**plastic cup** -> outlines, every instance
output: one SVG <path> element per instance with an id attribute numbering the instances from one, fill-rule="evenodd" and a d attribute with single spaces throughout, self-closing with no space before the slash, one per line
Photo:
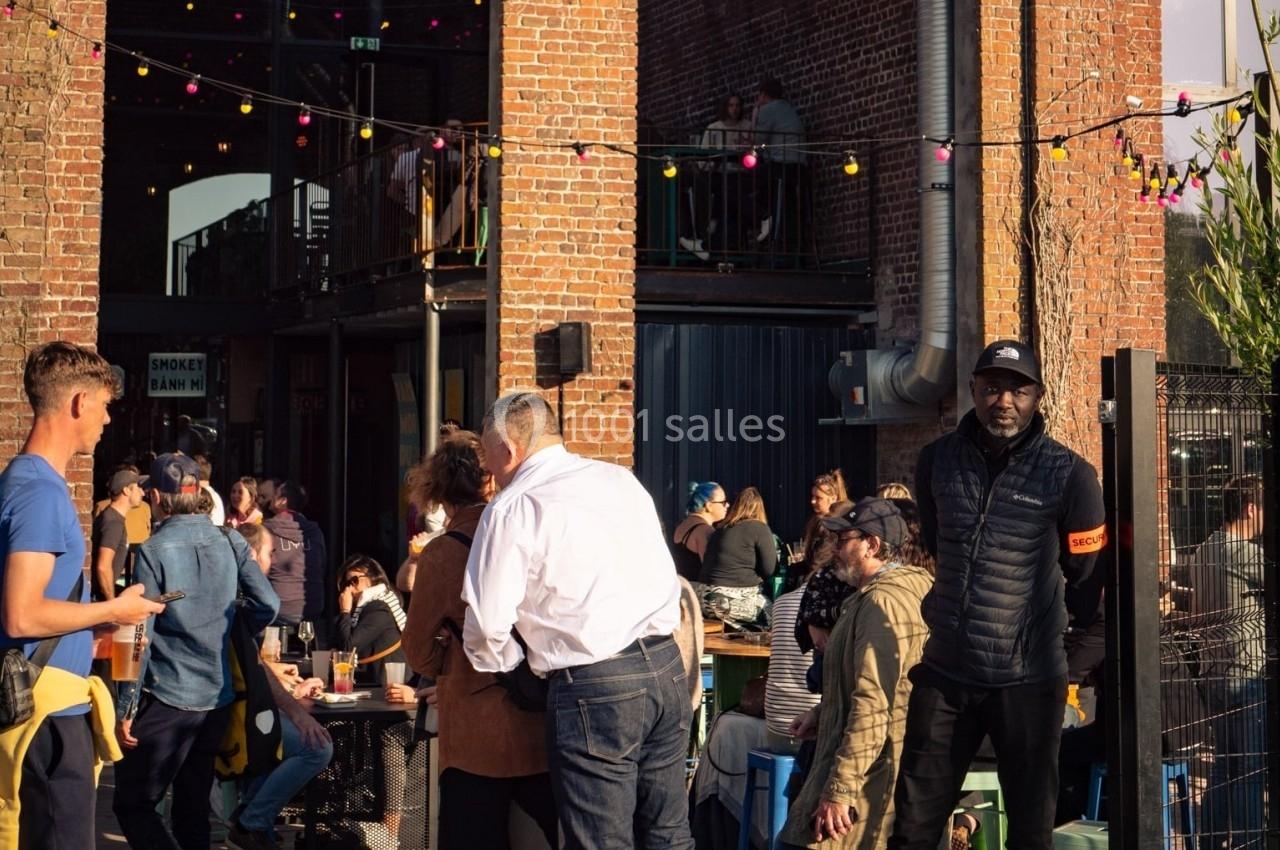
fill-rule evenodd
<path id="1" fill-rule="evenodd" d="M 274 627 L 267 627 L 264 632 L 263 641 L 260 652 L 262 660 L 272 662 L 279 662 L 281 657 L 281 651 L 280 632 L 278 628 Z"/>
<path id="2" fill-rule="evenodd" d="M 327 683 L 330 677 L 330 660 L 331 652 L 327 650 L 316 650 L 311 652 L 312 676 L 318 678 Z"/>
<path id="3" fill-rule="evenodd" d="M 118 625 L 113 635 L 111 662 L 113 680 L 123 682 L 136 682 L 139 678 L 145 633 L 145 624 L 134 625 Z"/>
<path id="4" fill-rule="evenodd" d="M 400 685 L 405 683 L 406 666 L 404 662 L 386 662 L 383 664 L 384 678 L 385 685 Z"/>

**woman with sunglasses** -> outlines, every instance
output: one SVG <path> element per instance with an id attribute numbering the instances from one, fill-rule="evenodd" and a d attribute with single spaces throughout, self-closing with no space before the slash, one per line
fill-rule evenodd
<path id="1" fill-rule="evenodd" d="M 718 483 L 710 482 L 690 483 L 686 517 L 676 528 L 672 538 L 672 552 L 678 574 L 689 582 L 698 582 L 707 546 L 716 524 L 725 518 L 728 502 L 724 491 Z"/>

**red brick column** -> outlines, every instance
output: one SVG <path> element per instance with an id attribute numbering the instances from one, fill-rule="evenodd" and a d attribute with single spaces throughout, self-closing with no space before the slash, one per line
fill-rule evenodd
<path id="1" fill-rule="evenodd" d="M 0 19 L 0 465 L 17 453 L 30 425 L 30 410 L 22 388 L 22 369 L 27 350 L 56 338 L 91 345 L 96 343 L 102 152 L 103 60 L 90 58 L 91 45 L 65 34 L 49 39 L 47 22 L 19 8 L 10 19 Z M 105 0 L 57 1 L 39 6 L 66 27 L 96 39 L 104 38 Z M 68 474 L 77 503 L 86 514 L 91 501 L 91 458 L 74 459 Z"/>
<path id="2" fill-rule="evenodd" d="M 583 321 L 591 323 L 593 371 L 569 380 L 562 386 L 567 441 L 573 450 L 626 465 L 632 463 L 633 373 L 634 369 L 635 159 L 600 147 L 590 147 L 584 162 L 572 150 L 544 149 L 518 142 L 633 141 L 636 135 L 637 0 L 609 0 L 570 6 L 549 0 L 521 1 L 500 8 L 499 48 L 501 133 L 508 141 L 501 159 L 497 286 L 494 312 L 497 352 L 497 392 L 538 386 L 553 403 L 558 402 L 558 358 L 552 335 L 560 322 Z"/>

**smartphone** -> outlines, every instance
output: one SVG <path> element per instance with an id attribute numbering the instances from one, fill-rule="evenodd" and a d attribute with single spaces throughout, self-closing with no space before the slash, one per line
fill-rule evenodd
<path id="1" fill-rule="evenodd" d="M 185 598 L 185 592 L 181 591 L 169 591 L 157 597 L 145 597 L 150 601 L 156 602 L 162 604 L 167 604 L 171 602 Z"/>

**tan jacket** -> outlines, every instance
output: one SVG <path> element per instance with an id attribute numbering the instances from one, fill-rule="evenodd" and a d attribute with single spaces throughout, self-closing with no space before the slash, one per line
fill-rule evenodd
<path id="1" fill-rule="evenodd" d="M 892 829 L 894 788 L 905 729 L 911 683 L 906 673 L 920 661 L 928 632 L 919 607 L 933 580 L 923 568 L 905 566 L 881 572 L 847 600 L 830 638 L 823 666 L 823 697 L 818 709 L 819 718 L 814 761 L 797 798 L 791 806 L 781 839 L 789 843 L 824 850 L 878 850 L 885 847 Z M 843 837 L 814 841 L 812 814 L 822 798 L 854 807 L 857 817 L 852 830 Z"/>
<path id="2" fill-rule="evenodd" d="M 499 778 L 535 775 L 548 771 L 545 738 L 545 713 L 518 710 L 492 674 L 476 672 L 466 657 L 460 640 L 452 637 L 445 644 L 436 640 L 448 617 L 462 629 L 466 608 L 461 596 L 469 549 L 459 541 L 443 535 L 430 541 L 419 556 L 407 624 L 402 635 L 402 648 L 413 670 L 436 679 L 438 703 L 441 770 L 453 767 L 481 776 Z M 473 538 L 484 505 L 461 509 L 446 527 Z"/>

